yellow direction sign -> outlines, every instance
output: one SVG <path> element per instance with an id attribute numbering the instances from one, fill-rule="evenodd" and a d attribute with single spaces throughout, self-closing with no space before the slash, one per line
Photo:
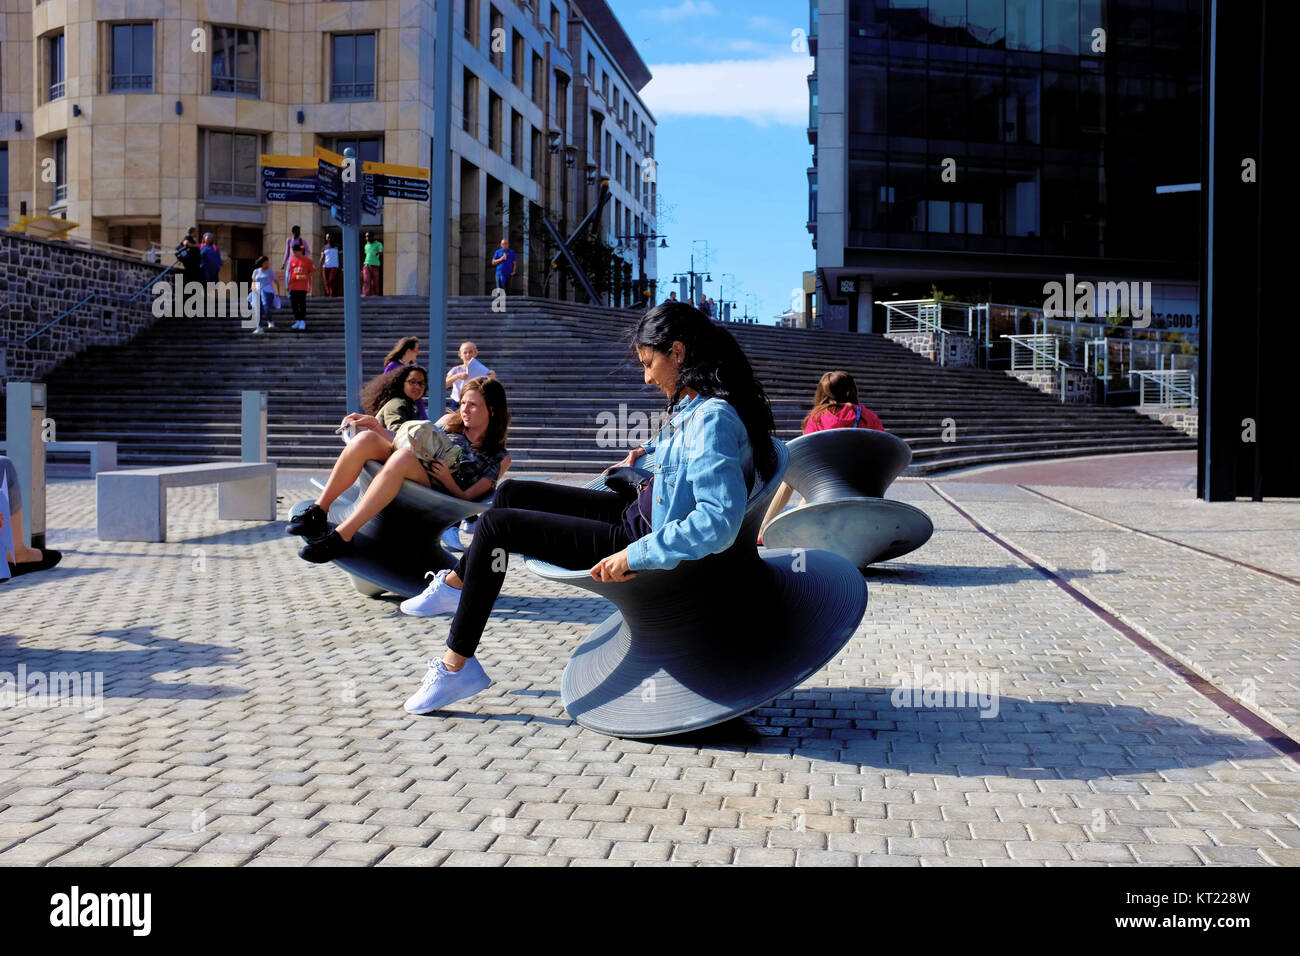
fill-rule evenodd
<path id="1" fill-rule="evenodd" d="M 376 174 L 397 177 L 428 180 L 431 172 L 426 168 L 414 167 L 394 164 L 366 161 L 363 165 L 363 174 Z"/>
<path id="2" fill-rule="evenodd" d="M 314 155 L 317 161 L 324 160 L 332 165 L 340 168 L 346 165 L 346 158 L 340 154 L 320 146 L 316 146 L 314 150 Z"/>
<path id="3" fill-rule="evenodd" d="M 318 163 L 317 157 L 265 154 L 259 154 L 259 165 L 266 167 L 309 169 L 316 170 Z"/>

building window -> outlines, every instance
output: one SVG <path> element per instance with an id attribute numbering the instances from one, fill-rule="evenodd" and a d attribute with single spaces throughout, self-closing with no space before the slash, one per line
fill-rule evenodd
<path id="1" fill-rule="evenodd" d="M 594 86 L 595 82 L 595 60 L 593 55 L 589 54 L 587 56 L 587 66 L 586 70 L 589 83 Z"/>
<path id="2" fill-rule="evenodd" d="M 629 104 L 625 97 L 622 106 L 622 123 L 625 128 L 629 128 Z"/>
<path id="3" fill-rule="evenodd" d="M 54 161 L 55 177 L 51 207 L 66 205 L 67 199 L 67 137 L 61 137 L 52 142 L 52 153 Z"/>
<path id="4" fill-rule="evenodd" d="M 562 51 L 566 49 L 565 39 L 562 30 L 562 15 L 559 8 L 553 6 L 551 10 L 551 32 L 557 47 Z"/>
<path id="5" fill-rule="evenodd" d="M 516 31 L 512 30 L 513 37 L 512 54 L 512 81 L 521 91 L 525 89 L 525 68 L 526 46 L 524 38 Z"/>
<path id="6" fill-rule="evenodd" d="M 556 125 L 567 142 L 568 124 L 568 81 L 563 74 L 556 72 L 556 81 L 555 114 Z"/>
<path id="7" fill-rule="evenodd" d="M 492 63 L 499 71 L 504 73 L 505 33 L 503 14 L 494 7 L 490 6 L 489 54 Z"/>
<path id="8" fill-rule="evenodd" d="M 376 35 L 372 33 L 333 35 L 332 40 L 331 92 L 331 101 L 370 100 L 375 99 L 375 57 Z"/>
<path id="9" fill-rule="evenodd" d="M 478 138 L 477 77 L 467 69 L 463 73 L 462 120 L 462 128 L 474 138 Z"/>
<path id="10" fill-rule="evenodd" d="M 358 166 L 366 162 L 383 162 L 382 137 L 367 137 L 363 138 L 336 138 L 333 149 L 341 156 L 346 148 L 352 148 Z"/>
<path id="11" fill-rule="evenodd" d="M 534 52 L 532 58 L 532 101 L 540 107 L 544 101 L 545 84 L 544 63 L 541 56 Z"/>
<path id="12" fill-rule="evenodd" d="M 479 6 L 480 0 L 465 0 L 464 36 L 473 46 L 477 47 L 479 27 Z"/>
<path id="13" fill-rule="evenodd" d="M 613 97 L 612 108 L 616 118 L 620 107 L 621 99 L 620 92 L 616 87 L 613 92 Z"/>
<path id="14" fill-rule="evenodd" d="M 602 164 L 604 172 L 608 173 L 610 169 L 609 165 L 613 150 L 611 133 L 606 130 L 604 141 L 604 150 L 602 156 Z"/>
<path id="15" fill-rule="evenodd" d="M 135 23 L 131 24 L 112 24 L 111 29 L 111 57 L 109 83 L 109 92 L 150 92 L 153 88 L 153 23 Z"/>
<path id="16" fill-rule="evenodd" d="M 0 221 L 9 222 L 9 175 L 8 150 L 7 143 L 0 142 Z"/>
<path id="17" fill-rule="evenodd" d="M 215 26 L 213 30 L 212 68 L 211 75 L 213 93 L 223 93 L 254 98 L 258 98 L 260 91 L 259 35 L 256 30 L 233 27 Z"/>
<path id="18" fill-rule="evenodd" d="M 608 73 L 602 70 L 601 85 L 601 91 L 603 99 L 608 103 L 610 95 L 610 82 Z"/>
<path id="19" fill-rule="evenodd" d="M 488 141 L 489 148 L 500 155 L 503 149 L 502 136 L 502 116 L 503 110 L 501 97 L 489 89 L 489 118 Z"/>
<path id="20" fill-rule="evenodd" d="M 620 143 L 616 148 L 615 160 L 613 170 L 613 174 L 616 182 L 622 185 L 623 159 L 623 150 Z"/>
<path id="21" fill-rule="evenodd" d="M 522 115 L 512 109 L 511 114 L 511 132 L 510 161 L 512 165 L 522 170 L 523 166 L 524 140 L 524 123 Z"/>
<path id="22" fill-rule="evenodd" d="M 648 133 L 648 147 L 647 151 L 652 157 L 654 154 L 654 133 Z"/>
<path id="23" fill-rule="evenodd" d="M 530 166 L 529 175 L 535 180 L 539 179 L 542 173 L 544 160 L 543 155 L 543 138 L 540 130 L 533 128 L 530 132 Z"/>
<path id="24" fill-rule="evenodd" d="M 52 101 L 62 98 L 65 94 L 65 35 L 62 31 L 47 39 L 47 54 L 49 81 L 48 100 Z"/>
<path id="25" fill-rule="evenodd" d="M 205 160 L 205 197 L 213 199 L 257 202 L 259 198 L 259 181 L 258 158 L 261 148 L 261 134 L 209 130 L 204 132 L 206 153 Z"/>

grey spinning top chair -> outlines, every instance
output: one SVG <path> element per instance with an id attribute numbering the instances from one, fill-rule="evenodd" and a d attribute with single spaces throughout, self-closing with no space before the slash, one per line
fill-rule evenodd
<path id="1" fill-rule="evenodd" d="M 867 607 L 867 588 L 859 572 L 849 561 L 822 550 L 758 551 L 756 543 L 760 522 L 788 464 L 785 445 L 777 440 L 778 469 L 767 484 L 756 477 L 739 534 L 727 550 L 668 570 L 638 571 L 634 579 L 620 583 L 596 582 L 586 570 L 568 570 L 533 559 L 526 566 L 543 578 L 583 588 L 610 600 L 619 610 L 596 627 L 574 652 L 560 680 L 564 708 L 581 726 L 612 736 L 649 739 L 703 728 L 737 717 L 791 690 L 828 663 L 851 638 Z"/>
<path id="2" fill-rule="evenodd" d="M 860 568 L 906 554 L 925 544 L 933 534 L 933 521 L 921 510 L 908 504 L 884 498 L 885 491 L 911 460 L 911 451 L 907 443 L 889 433 L 871 430 L 841 428 L 810 433 L 789 442 L 790 465 L 784 481 L 805 498 L 805 504 L 774 517 L 763 534 L 765 544 L 772 547 L 817 547 L 841 555 Z"/>
<path id="3" fill-rule="evenodd" d="M 487 509 L 490 501 L 470 502 L 424 487 L 408 479 L 403 484 L 396 498 L 361 528 L 353 538 L 354 553 L 331 562 L 349 574 L 357 591 L 372 597 L 388 591 L 403 597 L 411 597 L 423 591 L 427 584 L 426 572 L 454 568 L 459 560 L 441 546 L 441 536 L 446 529 Z M 335 526 L 345 520 L 382 466 L 381 462 L 369 461 L 364 464 L 357 492 L 344 494 L 329 509 L 329 522 Z M 294 505 L 289 514 L 294 517 L 313 503 L 308 500 Z"/>

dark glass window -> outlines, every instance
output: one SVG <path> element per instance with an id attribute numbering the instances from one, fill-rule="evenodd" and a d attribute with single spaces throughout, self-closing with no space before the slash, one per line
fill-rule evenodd
<path id="1" fill-rule="evenodd" d="M 524 121 L 522 116 L 517 111 L 511 110 L 511 134 L 510 163 L 519 169 L 523 168 L 524 145 L 523 138 Z"/>
<path id="2" fill-rule="evenodd" d="M 463 73 L 462 106 L 462 129 L 477 139 L 478 133 L 477 78 L 467 68 Z"/>
<path id="3" fill-rule="evenodd" d="M 1042 10 L 1044 0 L 1006 0 L 1006 46 L 1007 50 L 1042 51 Z"/>
<path id="4" fill-rule="evenodd" d="M 1079 0 L 1079 43 L 1078 52 L 1082 55 L 1094 55 L 1093 46 L 1094 40 L 1093 31 L 1097 29 L 1108 29 L 1109 23 L 1106 13 L 1106 5 L 1105 0 Z"/>
<path id="5" fill-rule="evenodd" d="M 988 48 L 1001 48 L 1006 37 L 1005 22 L 1005 9 L 1003 0 L 968 0 L 968 33 L 978 45 Z"/>
<path id="6" fill-rule="evenodd" d="M 900 245 L 918 245 L 919 243 L 907 243 L 905 236 L 910 233 L 922 233 L 927 229 L 925 182 L 928 172 L 925 157 L 892 156 L 889 163 L 887 181 L 878 188 L 878 199 L 885 205 L 888 229 L 891 233 L 901 234 L 890 239 Z"/>
<path id="7" fill-rule="evenodd" d="M 259 50 L 259 35 L 257 31 L 232 27 L 216 26 L 213 31 L 212 70 L 212 92 L 257 98 L 260 90 Z"/>
<path id="8" fill-rule="evenodd" d="M 546 83 L 543 58 L 534 51 L 532 59 L 532 88 L 531 93 L 533 102 L 539 106 L 543 104 Z"/>
<path id="9" fill-rule="evenodd" d="M 48 38 L 47 47 L 48 73 L 49 77 L 48 98 L 51 101 L 62 98 L 65 94 L 65 34 L 61 32 Z"/>
<path id="10" fill-rule="evenodd" d="M 1043 105 L 1042 112 L 1044 145 L 1052 147 L 1073 148 L 1079 144 L 1078 74 L 1045 71 L 1043 75 Z"/>
<path id="11" fill-rule="evenodd" d="M 1050 53 L 1076 55 L 1079 51 L 1078 43 L 1080 32 L 1078 0 L 1049 0 L 1044 5 L 1043 52 Z"/>
<path id="12" fill-rule="evenodd" d="M 111 29 L 111 54 L 109 88 L 111 92 L 147 92 L 153 90 L 153 23 L 139 24 L 114 24 Z"/>
<path id="13" fill-rule="evenodd" d="M 212 130 L 206 132 L 206 184 L 205 195 L 210 198 L 258 201 L 258 157 L 260 150 L 261 135 Z"/>
<path id="14" fill-rule="evenodd" d="M 489 54 L 491 61 L 498 71 L 504 72 L 505 40 L 504 17 L 494 6 L 490 6 Z"/>
<path id="15" fill-rule="evenodd" d="M 1008 163 L 1003 183 L 1006 235 L 1018 237 L 1040 237 L 1040 174 L 1037 168 Z"/>
<path id="16" fill-rule="evenodd" d="M 967 84 L 964 70 L 942 68 L 936 63 L 932 63 L 928 72 L 928 136 L 932 139 L 962 140 L 965 135 L 965 96 Z"/>
<path id="17" fill-rule="evenodd" d="M 1004 133 L 1006 143 L 1035 144 L 1040 143 L 1040 125 L 1041 107 L 1039 74 L 1027 71 L 1008 71 L 1004 119 Z"/>
<path id="18" fill-rule="evenodd" d="M 926 41 L 928 34 L 928 0 L 889 0 L 889 35 L 892 39 L 919 42 Z"/>
<path id="19" fill-rule="evenodd" d="M 332 43 L 331 101 L 357 100 L 373 100 L 375 96 L 375 33 L 333 35 Z"/>
<path id="20" fill-rule="evenodd" d="M 62 137 L 53 141 L 52 148 L 55 172 L 55 180 L 53 188 L 53 198 L 52 207 L 67 203 L 67 137 Z"/>
<path id="21" fill-rule="evenodd" d="M 972 65 L 968 77 L 967 130 L 968 139 L 973 142 L 1002 143 L 1002 122 L 1004 94 L 1004 82 L 1001 68 Z"/>
<path id="22" fill-rule="evenodd" d="M 924 64 L 905 65 L 895 61 L 891 65 L 888 86 L 888 104 L 889 134 L 896 136 L 925 137 L 926 70 Z"/>
<path id="23" fill-rule="evenodd" d="M 502 116 L 503 110 L 501 97 L 489 89 L 489 116 L 488 145 L 491 150 L 499 154 L 502 152 Z"/>
<path id="24" fill-rule="evenodd" d="M 512 30 L 513 42 L 511 71 L 513 84 L 522 91 L 525 87 L 525 68 L 526 46 L 524 38 L 516 31 Z"/>

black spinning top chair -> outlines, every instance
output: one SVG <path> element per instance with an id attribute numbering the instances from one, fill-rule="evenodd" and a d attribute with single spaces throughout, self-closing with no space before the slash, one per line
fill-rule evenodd
<path id="1" fill-rule="evenodd" d="M 886 489 L 911 461 L 911 447 L 894 435 L 882 431 L 841 428 L 810 433 L 789 442 L 790 465 L 784 481 L 805 498 L 805 504 L 774 517 L 763 534 L 765 544 L 774 547 L 813 547 L 827 549 L 847 559 L 860 568 L 906 554 L 925 544 L 933 534 L 933 523 L 926 513 L 909 504 L 884 498 Z"/>
<path id="2" fill-rule="evenodd" d="M 756 542 L 761 520 L 787 466 L 786 446 L 777 440 L 778 469 L 765 485 L 758 477 L 747 502 L 743 524 L 734 542 L 722 552 L 666 570 L 638 571 L 634 579 L 620 583 L 596 582 L 586 570 L 567 570 L 532 558 L 526 566 L 541 577 L 588 590 L 612 601 L 619 610 L 593 629 L 571 656 L 560 683 L 565 710 L 582 726 L 616 737 L 643 738 L 671 735 L 714 725 L 748 712 L 795 687 L 828 663 L 852 636 L 867 607 L 867 588 L 857 568 L 842 558 L 823 550 L 759 551 Z M 604 487 L 603 477 L 591 486 Z"/>

